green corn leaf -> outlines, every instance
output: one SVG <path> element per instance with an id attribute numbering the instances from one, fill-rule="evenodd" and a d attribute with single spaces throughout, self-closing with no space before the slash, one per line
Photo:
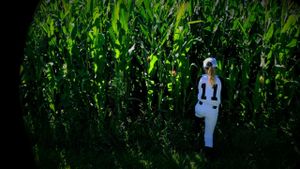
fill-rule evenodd
<path id="1" fill-rule="evenodd" d="M 270 39 L 272 38 L 274 30 L 274 23 L 272 23 L 270 27 L 264 37 L 264 40 L 266 43 L 269 42 Z"/>
<path id="2" fill-rule="evenodd" d="M 53 103 L 52 104 L 51 102 L 49 106 L 51 110 L 55 112 L 55 107 Z"/>
<path id="3" fill-rule="evenodd" d="M 70 6 L 69 3 L 65 2 L 67 0 L 62 0 L 62 5 L 64 9 L 65 12 L 68 12 L 70 10 Z"/>
<path id="4" fill-rule="evenodd" d="M 120 46 L 121 45 L 119 40 L 117 38 L 115 41 L 115 44 Z"/>
<path id="5" fill-rule="evenodd" d="M 124 8 L 121 8 L 120 21 L 121 24 L 123 29 L 126 31 L 124 32 L 128 32 L 128 27 L 129 13 L 127 11 L 126 12 Z"/>
<path id="6" fill-rule="evenodd" d="M 148 68 L 148 73 L 149 75 L 152 71 L 154 67 L 154 66 L 158 59 L 157 56 L 156 56 L 152 54 L 150 57 L 151 58 L 149 70 Z"/>
<path id="7" fill-rule="evenodd" d="M 68 26 L 68 32 L 71 33 L 72 32 L 75 25 L 74 22 L 74 17 L 70 22 Z"/>
<path id="8" fill-rule="evenodd" d="M 177 12 L 176 19 L 175 27 L 177 27 L 180 21 L 184 15 L 186 8 L 187 4 L 186 3 L 182 3 L 179 8 Z"/>
<path id="9" fill-rule="evenodd" d="M 100 35 L 99 33 L 99 37 L 98 42 L 100 47 L 102 47 L 105 43 L 105 35 L 101 33 Z"/>
<path id="10" fill-rule="evenodd" d="M 179 28 L 175 28 L 173 39 L 175 41 L 179 40 L 181 36 L 180 37 L 181 33 L 181 30 Z"/>
<path id="11" fill-rule="evenodd" d="M 91 40 L 95 39 L 94 38 L 92 31 L 91 31 L 87 33 L 89 34 L 88 35 Z"/>
<path id="12" fill-rule="evenodd" d="M 153 21 L 153 19 L 152 8 L 150 4 L 151 4 L 151 1 L 149 0 L 144 0 L 144 7 L 145 5 L 147 15 L 150 17 L 151 21 Z"/>
<path id="13" fill-rule="evenodd" d="M 149 18 L 147 14 L 146 15 L 146 11 L 142 8 L 140 10 L 140 14 L 145 21 L 147 23 L 149 20 Z"/>
<path id="14" fill-rule="evenodd" d="M 287 46 L 287 47 L 292 48 L 296 46 L 297 44 L 297 39 L 292 39 L 291 41 Z"/>
<path id="15" fill-rule="evenodd" d="M 238 18 L 234 20 L 233 23 L 232 30 L 237 30 L 239 26 L 239 22 Z"/>
<path id="16" fill-rule="evenodd" d="M 275 77 L 275 80 L 280 80 L 281 76 L 279 72 Z"/>
<path id="17" fill-rule="evenodd" d="M 297 31 L 295 35 L 295 37 L 299 37 L 300 31 L 300 29 L 297 29 Z"/>
<path id="18" fill-rule="evenodd" d="M 98 65 L 95 63 L 93 64 L 94 68 L 94 72 L 96 73 L 98 69 Z"/>
<path id="19" fill-rule="evenodd" d="M 207 22 L 209 23 L 213 23 L 213 19 L 211 15 L 210 14 L 207 18 Z"/>
<path id="20" fill-rule="evenodd" d="M 100 15 L 98 7 L 94 10 L 93 17 L 93 23 L 95 23 L 96 19 L 97 19 L 101 16 Z"/>
<path id="21" fill-rule="evenodd" d="M 154 93 L 153 90 L 148 90 L 148 94 L 151 95 Z"/>
<path id="22" fill-rule="evenodd" d="M 244 28 L 238 20 L 237 22 L 245 37 L 248 37 L 248 35 L 245 30 Z"/>
<path id="23" fill-rule="evenodd" d="M 112 27 L 110 27 L 108 31 L 110 36 L 112 39 L 113 40 L 115 41 L 117 38 L 115 34 L 114 35 L 114 31 Z"/>
<path id="24" fill-rule="evenodd" d="M 66 26 L 62 26 L 62 30 L 65 35 L 69 34 L 67 33 Z"/>
<path id="25" fill-rule="evenodd" d="M 116 55 L 116 59 L 118 59 L 120 56 L 120 50 L 115 48 L 114 50 Z"/>
<path id="26" fill-rule="evenodd" d="M 86 9 L 85 13 L 87 13 L 93 10 L 92 9 L 91 7 L 93 6 L 91 5 L 92 1 L 91 3 L 92 0 L 87 0 L 86 5 L 88 6 L 84 9 Z"/>
<path id="27" fill-rule="evenodd" d="M 160 44 L 160 47 L 162 47 L 166 41 L 166 39 L 167 41 L 169 37 L 171 32 L 170 29 L 172 28 L 172 24 L 171 26 L 168 26 L 168 31 L 167 29 L 163 39 Z"/>
<path id="28" fill-rule="evenodd" d="M 189 16 L 192 16 L 193 12 L 193 5 L 192 7 L 193 2 L 189 2 L 191 3 L 188 3 L 187 8 L 187 10 L 189 14 Z"/>
<path id="29" fill-rule="evenodd" d="M 49 28 L 48 36 L 51 37 L 54 33 L 54 22 L 52 18 L 49 19 L 50 24 L 49 22 L 50 26 L 49 24 L 50 30 Z"/>
<path id="30" fill-rule="evenodd" d="M 201 23 L 205 22 L 202 20 L 194 20 L 196 21 L 192 21 L 188 22 L 189 25 L 194 24 Z"/>
<path id="31" fill-rule="evenodd" d="M 112 19 L 112 27 L 115 33 L 118 34 L 117 23 L 117 22 L 119 19 L 120 4 L 120 0 L 114 7 L 114 9 Z"/>
<path id="32" fill-rule="evenodd" d="M 288 18 L 288 19 L 283 28 L 281 31 L 281 33 L 286 33 L 294 24 L 295 26 L 296 20 L 297 22 L 297 17 L 294 15 L 290 15 Z"/>
<path id="33" fill-rule="evenodd" d="M 284 60 L 285 56 L 286 55 L 282 52 L 280 52 L 279 55 L 279 61 L 280 63 Z"/>
<path id="34" fill-rule="evenodd" d="M 139 7 L 142 5 L 143 1 L 144 0 L 136 0 L 134 1 L 136 6 Z"/>

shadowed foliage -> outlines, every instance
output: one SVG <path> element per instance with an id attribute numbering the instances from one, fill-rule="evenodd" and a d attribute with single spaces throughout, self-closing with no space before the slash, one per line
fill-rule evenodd
<path id="1" fill-rule="evenodd" d="M 291 1 L 238 1 L 220 0 L 216 1 L 204 0 L 200 1 L 150 0 L 103 1 L 91 0 L 63 0 L 59 1 L 41 1 L 37 9 L 27 37 L 25 52 L 20 69 L 21 81 L 20 86 L 20 99 L 27 131 L 31 139 L 36 162 L 40 168 L 203 168 L 295 168 L 300 155 L 299 134 L 299 75 L 299 6 Z M 215 133 L 215 142 L 218 158 L 212 162 L 208 162 L 202 153 L 194 152 L 193 142 L 195 137 L 192 128 L 199 76 L 203 73 L 202 62 L 208 56 L 215 56 L 218 61 L 218 73 L 224 80 L 223 89 L 227 95 L 222 100 L 222 105 Z"/>

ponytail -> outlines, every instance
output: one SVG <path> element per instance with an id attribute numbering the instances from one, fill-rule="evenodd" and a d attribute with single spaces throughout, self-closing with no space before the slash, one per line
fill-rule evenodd
<path id="1" fill-rule="evenodd" d="M 207 71 L 207 73 L 209 77 L 209 82 L 212 86 L 216 83 L 215 80 L 215 69 L 211 67 L 209 67 Z"/>

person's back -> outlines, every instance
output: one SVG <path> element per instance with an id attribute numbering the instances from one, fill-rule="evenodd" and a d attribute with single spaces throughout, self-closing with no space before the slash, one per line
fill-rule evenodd
<path id="1" fill-rule="evenodd" d="M 211 153 L 213 146 L 213 135 L 217 120 L 218 117 L 219 107 L 221 103 L 221 95 L 222 85 L 221 80 L 216 74 L 217 62 L 215 58 L 208 58 L 203 61 L 203 67 L 206 73 L 206 74 L 202 75 L 199 81 L 198 88 L 198 101 L 195 106 L 195 127 L 197 133 L 200 130 L 199 125 L 201 118 L 204 118 L 205 122 L 204 141 L 204 149 Z"/>
<path id="2" fill-rule="evenodd" d="M 211 85 L 209 81 L 209 75 L 205 74 L 200 78 L 198 85 L 198 90 L 200 90 L 203 92 L 198 92 L 198 100 L 205 104 L 215 106 L 219 106 L 221 102 L 221 91 L 222 85 L 221 81 L 217 75 L 215 75 L 215 84 Z"/>

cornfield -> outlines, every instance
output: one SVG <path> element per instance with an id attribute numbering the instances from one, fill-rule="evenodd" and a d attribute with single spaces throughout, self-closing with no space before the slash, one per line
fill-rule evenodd
<path id="1" fill-rule="evenodd" d="M 195 1 L 171 0 L 123 0 L 118 1 L 76 0 L 47 1 L 42 0 L 37 8 L 28 33 L 20 70 L 20 99 L 27 131 L 31 139 L 37 165 L 41 168 L 199 168 L 208 166 L 215 168 L 294 168 L 300 156 L 300 125 L 299 58 L 300 10 L 299 5 L 292 1 L 256 0 L 233 1 L 227 0 L 212 1 L 208 0 Z M 223 89 L 228 94 L 222 100 L 222 107 L 216 129 L 216 146 L 220 153 L 219 159 L 208 164 L 201 153 L 195 153 L 191 144 L 194 137 L 191 128 L 194 116 L 194 107 L 197 101 L 197 88 L 199 77 L 203 72 L 202 61 L 211 55 L 218 59 L 218 75 L 224 79 Z"/>

